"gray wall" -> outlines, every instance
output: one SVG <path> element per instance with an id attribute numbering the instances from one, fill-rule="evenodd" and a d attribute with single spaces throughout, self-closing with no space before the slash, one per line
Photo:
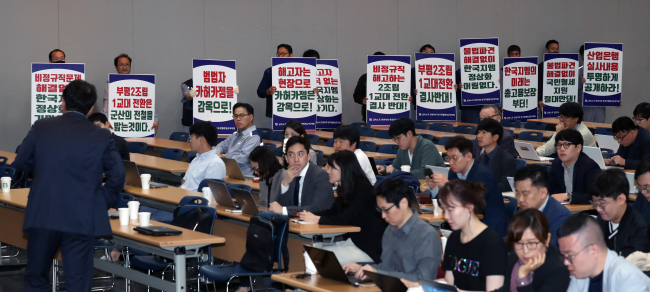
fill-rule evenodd
<path id="1" fill-rule="evenodd" d="M 132 73 L 152 73 L 157 75 L 157 110 L 160 116 L 160 137 L 168 137 L 171 132 L 181 130 L 180 83 L 191 77 L 191 58 L 237 59 L 241 101 L 252 103 L 257 113 L 256 122 L 257 126 L 268 126 L 264 116 L 265 102 L 255 94 L 264 69 L 269 67 L 278 43 L 291 43 L 297 56 L 309 47 L 318 50 L 323 58 L 337 58 L 340 64 L 344 99 L 344 123 L 360 120 L 360 106 L 353 102 L 352 95 L 357 79 L 365 71 L 365 56 L 379 50 L 389 54 L 412 55 L 422 44 L 431 43 L 439 52 L 458 53 L 459 38 L 474 37 L 500 37 L 501 57 L 505 57 L 507 45 L 517 44 L 523 49 L 523 56 L 542 55 L 547 39 L 558 39 L 562 52 L 576 52 L 584 41 L 623 42 L 625 51 L 623 92 L 624 100 L 622 108 L 607 108 L 607 122 L 621 115 L 630 115 L 635 104 L 648 99 L 643 86 L 650 83 L 649 57 L 650 45 L 650 0 L 347 0 L 189 0 L 179 1 L 133 0 L 90 1 L 76 0 L 0 0 L 0 135 L 0 149 L 12 152 L 29 130 L 30 80 L 29 67 L 31 62 L 47 62 L 47 52 L 58 47 L 66 52 L 68 62 L 86 63 L 86 78 L 102 92 L 108 73 L 114 73 L 112 61 L 117 54 L 126 53 L 133 57 Z"/>

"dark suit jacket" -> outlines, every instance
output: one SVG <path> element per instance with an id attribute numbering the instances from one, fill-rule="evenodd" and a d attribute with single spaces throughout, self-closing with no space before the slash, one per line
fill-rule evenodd
<path id="1" fill-rule="evenodd" d="M 650 247 L 650 243 L 648 237 L 648 224 L 642 214 L 628 204 L 625 212 L 619 223 L 618 231 L 615 236 L 615 238 L 612 243 L 608 238 L 611 234 L 609 231 L 609 221 L 604 221 L 599 214 L 598 217 L 598 221 L 605 237 L 608 248 L 616 252 L 621 256 L 626 257 L 635 251 L 648 252 Z"/>
<path id="2" fill-rule="evenodd" d="M 591 182 L 596 174 L 598 174 L 601 170 L 598 164 L 590 158 L 585 153 L 581 153 L 576 161 L 573 173 L 573 187 L 571 204 L 588 204 L 591 197 L 587 192 L 588 186 Z M 564 168 L 563 168 L 561 159 L 554 159 L 549 176 L 549 194 L 566 193 L 566 187 L 564 179 Z"/>
<path id="3" fill-rule="evenodd" d="M 642 159 L 646 157 L 650 156 L 650 132 L 643 128 L 637 126 L 638 132 L 637 136 L 633 143 L 626 147 L 621 145 L 616 153 L 618 155 L 625 159 L 625 169 L 636 169 Z"/>
<path id="4" fill-rule="evenodd" d="M 345 210 L 341 210 L 338 203 L 334 203 L 330 209 L 314 213 L 321 217 L 318 224 L 333 225 L 349 225 L 361 227 L 361 232 L 348 233 L 354 244 L 367 254 L 377 263 L 381 263 L 382 244 L 382 240 L 384 232 L 388 224 L 382 218 L 380 213 L 376 211 L 376 197 L 373 192 L 373 187 L 369 184 L 360 184 L 352 191 L 353 196 L 352 200 Z"/>
<path id="5" fill-rule="evenodd" d="M 498 147 L 493 151 L 497 151 L 490 167 L 486 161 L 487 155 L 485 152 L 478 157 L 478 161 L 488 168 L 494 177 L 497 181 L 498 188 L 502 192 L 512 192 L 511 188 L 507 179 L 507 177 L 513 177 L 516 170 L 517 162 L 512 155 L 508 153 L 503 147 Z"/>
<path id="6" fill-rule="evenodd" d="M 514 139 L 513 134 L 509 131 L 505 129 L 504 130 L 504 134 L 500 144 L 499 143 L 499 147 L 504 149 L 506 152 L 511 154 L 513 158 L 516 158 L 518 155 L 514 145 Z M 480 153 L 481 153 L 482 149 L 478 144 L 478 142 L 477 138 L 472 141 L 473 143 L 473 153 L 474 157 L 479 157 Z"/>
<path id="7" fill-rule="evenodd" d="M 467 180 L 471 182 L 481 182 L 485 184 L 487 188 L 484 195 L 486 200 L 486 206 L 483 213 L 484 217 L 483 222 L 494 229 L 504 238 L 507 234 L 507 230 L 509 217 L 506 213 L 502 193 L 500 192 L 493 175 L 489 171 L 485 166 L 475 160 L 468 174 Z M 457 174 L 450 170 L 448 177 L 449 180 L 458 179 Z"/>
<path id="8" fill-rule="evenodd" d="M 267 95 L 266 92 L 272 85 L 272 77 L 271 66 L 264 71 L 263 77 L 258 86 L 257 93 L 258 97 L 266 99 L 266 117 L 272 117 L 272 101 L 273 103 L 272 95 Z"/>
<path id="9" fill-rule="evenodd" d="M 543 210 L 541 210 L 546 216 L 548 220 L 549 226 L 549 230 L 551 234 L 551 243 L 557 247 L 557 231 L 564 221 L 572 215 L 570 211 L 564 206 L 549 194 L 547 203 Z"/>
<path id="10" fill-rule="evenodd" d="M 293 197 L 295 185 L 295 180 L 290 184 L 288 189 L 285 193 L 281 193 L 274 199 L 282 206 L 292 210 L 304 210 L 312 212 L 312 213 L 325 210 L 331 207 L 334 201 L 334 198 L 332 186 L 329 181 L 329 177 L 326 171 L 314 164 L 310 162 L 303 183 L 301 198 L 301 206 L 298 206 L 298 202 L 295 202 Z M 281 184 L 281 179 L 276 183 Z M 281 188 L 277 189 L 281 192 Z M 274 185 L 276 180 L 274 178 Z"/>
<path id="11" fill-rule="evenodd" d="M 545 262 L 538 268 L 534 272 L 532 284 L 517 288 L 517 292 L 546 292 L 567 291 L 571 279 L 567 267 L 564 266 L 562 257 L 558 249 L 553 245 L 549 245 L 546 254 Z M 495 291 L 502 292 L 510 292 L 510 283 L 513 269 L 518 259 L 518 257 L 514 251 L 510 251 L 508 258 L 508 264 L 504 284 L 503 286 Z"/>
<path id="12" fill-rule="evenodd" d="M 94 236 L 112 236 L 107 211 L 114 203 L 125 182 L 125 171 L 119 155 L 113 146 L 114 142 L 109 131 L 98 127 L 86 119 L 84 115 L 76 112 L 69 112 L 61 116 L 40 120 L 35 123 L 22 143 L 12 167 L 26 171 L 33 170 L 33 182 L 30 190 L 23 228 L 24 233 L 33 228 L 45 229 Z M 105 185 L 101 186 L 104 173 L 106 177 Z"/>
<path id="13" fill-rule="evenodd" d="M 114 145 L 120 156 L 122 160 L 125 160 L 130 161 L 130 156 L 128 148 L 128 144 L 125 139 L 114 134 L 110 134 L 113 139 L 115 144 Z"/>

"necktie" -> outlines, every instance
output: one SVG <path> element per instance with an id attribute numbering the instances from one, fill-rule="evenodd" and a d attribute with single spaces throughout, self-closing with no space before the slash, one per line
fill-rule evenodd
<path id="1" fill-rule="evenodd" d="M 294 198 L 294 203 L 296 206 L 300 206 L 299 194 L 300 188 L 300 182 L 301 176 L 297 176 L 294 180 L 295 184 L 294 185 L 294 193 L 293 200 Z"/>

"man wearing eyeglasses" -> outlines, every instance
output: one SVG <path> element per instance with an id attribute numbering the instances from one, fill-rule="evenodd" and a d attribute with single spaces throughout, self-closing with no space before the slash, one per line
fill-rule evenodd
<path id="1" fill-rule="evenodd" d="M 583 117 L 583 112 L 582 108 L 577 102 L 563 103 L 559 108 L 559 122 L 556 126 L 556 133 L 543 145 L 537 148 L 536 150 L 539 156 L 548 157 L 555 153 L 556 153 L 556 137 L 559 132 L 563 130 L 572 129 L 578 131 L 582 136 L 584 146 L 597 147 L 595 140 L 591 131 L 587 126 L 582 123 Z"/>
<path id="2" fill-rule="evenodd" d="M 121 54 L 114 58 L 114 64 L 117 74 L 131 74 L 131 68 L 132 58 L 125 54 Z M 108 100 L 109 96 L 108 94 L 109 88 L 109 84 L 107 80 L 106 84 L 103 99 L 103 104 L 102 113 L 107 117 L 109 116 L 108 109 Z M 153 125 L 151 129 L 154 129 L 156 134 L 158 129 L 158 112 L 156 112 L 154 117 L 154 121 Z M 108 120 L 106 124 L 111 130 L 113 127 Z"/>
<path id="3" fill-rule="evenodd" d="M 637 126 L 644 128 L 647 130 L 650 130 L 650 104 L 646 102 L 642 102 L 636 106 L 633 112 L 634 121 Z"/>
<path id="4" fill-rule="evenodd" d="M 261 145 L 261 139 L 258 132 L 253 124 L 254 114 L 254 109 L 250 104 L 244 103 L 236 103 L 233 107 L 233 118 L 237 131 L 216 146 L 216 151 L 219 156 L 236 160 L 243 175 L 254 175 L 248 158 L 252 150 L 256 147 Z"/>
<path id="5" fill-rule="evenodd" d="M 600 166 L 587 155 L 582 152 L 583 144 L 582 136 L 577 130 L 563 130 L 556 134 L 557 138 L 556 147 L 559 159 L 555 159 L 552 164 L 549 179 L 549 191 L 558 201 L 570 201 L 571 204 L 589 204 L 590 197 L 587 193 L 587 188 L 594 178 L 601 170 Z"/>
<path id="6" fill-rule="evenodd" d="M 645 157 L 640 163 L 635 172 L 635 184 L 637 191 L 638 189 L 637 197 L 632 207 L 640 212 L 644 217 L 644 218 L 650 222 L 650 157 Z"/>
<path id="7" fill-rule="evenodd" d="M 608 249 L 602 231 L 595 219 L 587 215 L 577 215 L 569 218 L 564 222 L 558 231 L 558 238 L 560 252 L 564 258 L 564 263 L 568 268 L 571 275 L 571 281 L 567 291 L 568 292 L 609 291 L 607 292 L 650 291 L 650 279 L 632 263 L 626 260 L 615 252 Z"/>
<path id="8" fill-rule="evenodd" d="M 502 148 L 515 157 L 519 156 L 514 146 L 514 140 L 513 133 L 508 130 L 504 128 L 503 133 L 501 140 L 498 144 L 500 148 Z M 502 117 L 497 106 L 495 105 L 484 105 L 480 112 L 480 120 L 492 119 L 498 121 L 496 122 L 501 122 Z M 483 149 L 479 144 L 478 137 L 473 140 L 473 153 L 474 157 L 479 157 Z"/>
<path id="9" fill-rule="evenodd" d="M 627 201 L 629 194 L 629 184 L 625 174 L 621 169 L 607 169 L 596 175 L 593 182 L 589 185 L 589 193 L 592 198 L 591 203 L 599 214 L 597 219 L 604 234 L 607 247 L 622 256 L 626 257 L 633 252 L 637 251 L 646 252 L 650 251 L 650 244 L 648 238 L 648 226 L 646 221 L 638 211 L 628 206 Z"/>
<path id="10" fill-rule="evenodd" d="M 278 88 L 272 84 L 272 67 L 268 67 L 264 72 L 263 77 L 258 87 L 257 92 L 258 97 L 266 99 L 266 115 L 270 120 L 272 117 L 272 109 L 273 95 Z M 287 44 L 281 44 L 277 46 L 276 57 L 293 57 L 293 50 L 291 46 Z M 271 124 L 271 122 L 268 123 Z"/>
<path id="11" fill-rule="evenodd" d="M 650 132 L 643 128 L 635 125 L 633 121 L 628 117 L 624 116 L 616 119 L 612 124 L 612 132 L 614 133 L 614 137 L 620 144 L 615 156 L 610 159 L 605 159 L 605 165 L 621 166 L 627 169 L 636 169 L 642 159 L 646 157 L 650 156 Z"/>

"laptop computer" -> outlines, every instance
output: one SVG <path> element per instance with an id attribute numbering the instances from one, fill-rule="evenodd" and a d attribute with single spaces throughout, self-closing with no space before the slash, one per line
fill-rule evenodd
<path id="1" fill-rule="evenodd" d="M 516 142 L 514 142 L 516 150 L 521 158 L 526 159 L 540 161 L 550 161 L 554 159 L 550 157 L 540 157 L 535 150 L 531 143 L 514 141 Z"/>
<path id="2" fill-rule="evenodd" d="M 362 280 L 356 278 L 352 272 L 346 274 L 342 266 L 336 257 L 334 252 L 307 245 L 303 245 L 305 249 L 317 270 L 318 274 L 325 278 L 341 282 L 350 284 L 356 287 L 361 283 L 371 282 L 369 278 Z"/>
<path id="3" fill-rule="evenodd" d="M 376 165 L 374 158 L 370 157 L 368 157 L 369 161 L 374 173 L 376 176 L 379 175 Z"/>
<path id="4" fill-rule="evenodd" d="M 599 165 L 601 169 L 607 169 L 607 167 L 605 164 L 600 148 L 595 147 L 583 146 L 582 152 L 584 153 L 597 163 Z"/>
<path id="5" fill-rule="evenodd" d="M 150 226 L 146 227 L 136 227 L 132 230 L 134 230 L 142 234 L 156 236 L 170 236 L 181 235 L 183 232 L 180 230 L 178 230 L 162 226 Z"/>
<path id="6" fill-rule="evenodd" d="M 638 193 L 638 191 L 636 187 L 635 186 L 635 177 L 634 179 L 635 173 L 624 172 L 628 181 L 630 190 L 629 189 L 629 193 Z"/>
<path id="7" fill-rule="evenodd" d="M 210 188 L 213 197 L 218 205 L 222 205 L 226 207 L 238 209 L 239 207 L 233 200 L 225 184 L 218 182 L 207 180 L 208 187 Z"/>
<path id="8" fill-rule="evenodd" d="M 259 214 L 259 210 L 256 205 L 256 203 L 249 191 L 242 190 L 240 189 L 232 188 L 231 191 L 238 206 L 240 206 L 242 213 L 249 214 L 254 216 Z"/>
<path id="9" fill-rule="evenodd" d="M 508 182 L 512 190 L 512 192 L 516 192 L 515 188 L 515 184 L 514 177 L 507 177 Z"/>
<path id="10" fill-rule="evenodd" d="M 251 180 L 256 176 L 252 175 L 243 175 L 243 174 L 236 160 L 228 158 L 221 158 L 224 162 L 226 169 L 226 174 L 229 178 L 243 180 Z"/>
<path id="11" fill-rule="evenodd" d="M 392 276 L 381 273 L 368 271 L 364 271 L 364 275 L 371 279 L 380 289 L 381 291 L 392 292 L 406 292 L 408 289 L 400 279 Z"/>
<path id="12" fill-rule="evenodd" d="M 618 149 L 620 145 L 617 140 L 613 136 L 609 135 L 596 134 L 595 137 L 599 148 L 603 148 L 613 150 L 611 151 L 617 152 Z"/>
<path id="13" fill-rule="evenodd" d="M 420 278 L 419 282 L 425 292 L 458 292 L 458 289 L 454 286 L 447 284 L 429 280 L 428 279 L 424 279 Z"/>
<path id="14" fill-rule="evenodd" d="M 125 176 L 125 180 L 127 185 L 138 187 L 142 188 L 142 184 L 139 171 L 135 162 L 130 161 L 126 160 L 122 160 L 126 175 Z M 168 185 L 160 183 L 149 181 L 150 188 L 159 188 L 168 187 Z"/>

